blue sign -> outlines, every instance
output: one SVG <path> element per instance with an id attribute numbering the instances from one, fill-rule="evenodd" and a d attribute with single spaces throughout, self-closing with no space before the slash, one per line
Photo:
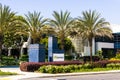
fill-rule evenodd
<path id="1" fill-rule="evenodd" d="M 64 54 L 64 51 L 59 49 L 58 46 L 57 42 L 57 38 L 53 36 L 49 36 L 48 39 L 48 60 L 49 62 L 56 61 L 52 58 L 54 57 L 54 52 L 55 54 L 55 56 L 61 54 L 63 54 L 62 57 Z M 59 60 L 62 61 L 60 59 L 57 59 L 58 62 Z M 63 57 L 62 60 L 65 60 L 63 58 L 65 57 Z"/>
<path id="2" fill-rule="evenodd" d="M 30 44 L 28 49 L 29 57 L 29 62 L 45 62 L 45 49 L 44 45 L 40 44 Z"/>

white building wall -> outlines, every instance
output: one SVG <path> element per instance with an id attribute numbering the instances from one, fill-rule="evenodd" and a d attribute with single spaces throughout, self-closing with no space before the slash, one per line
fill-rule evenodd
<path id="1" fill-rule="evenodd" d="M 84 46 L 84 54 L 81 56 L 90 56 L 90 48 L 88 46 Z"/>
<path id="2" fill-rule="evenodd" d="M 82 38 L 78 37 L 79 38 L 74 38 L 72 39 L 70 38 L 75 48 L 76 53 L 83 53 L 83 47 Z"/>
<path id="3" fill-rule="evenodd" d="M 102 50 L 102 48 L 114 48 L 114 43 L 101 42 L 96 42 L 96 50 Z"/>
<path id="4" fill-rule="evenodd" d="M 82 56 L 90 56 L 90 51 L 89 44 L 88 46 L 84 46 L 84 55 Z M 92 44 L 92 55 L 95 55 L 95 39 L 93 39 Z"/>

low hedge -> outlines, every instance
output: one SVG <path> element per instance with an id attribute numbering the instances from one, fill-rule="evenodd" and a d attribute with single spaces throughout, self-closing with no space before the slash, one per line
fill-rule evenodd
<path id="1" fill-rule="evenodd" d="M 111 63 L 109 61 L 105 60 L 101 61 L 98 61 L 93 63 L 92 66 L 94 68 L 105 68 L 108 63 Z"/>
<path id="2" fill-rule="evenodd" d="M 24 62 L 20 64 L 20 69 L 21 71 L 25 71 L 32 72 L 38 70 L 41 66 L 50 65 L 54 65 L 58 66 L 63 65 L 75 65 L 84 64 L 82 62 L 78 61 L 61 61 L 57 62 L 38 62 L 40 63 L 34 62 Z"/>
<path id="3" fill-rule="evenodd" d="M 75 66 L 76 65 L 71 65 L 61 66 L 50 65 L 46 66 L 41 66 L 38 70 L 38 72 L 45 73 L 67 73 L 72 72 L 73 69 L 75 70 L 76 69 Z M 72 67 L 73 67 L 75 68 L 71 68 Z"/>
<path id="4" fill-rule="evenodd" d="M 20 64 L 20 69 L 21 71 L 25 71 L 32 72 L 37 70 L 42 66 L 53 65 L 57 66 L 61 66 L 62 64 L 62 66 L 67 65 L 78 65 L 82 64 L 83 66 L 81 67 L 88 68 L 89 67 L 90 68 L 106 68 L 107 64 L 114 63 L 115 64 L 120 63 L 120 61 L 116 60 L 118 61 L 114 61 L 105 60 L 101 61 L 93 62 L 92 65 L 86 64 L 81 63 L 83 62 L 77 61 L 68 61 L 54 62 L 41 62 L 37 63 L 33 62 L 25 62 Z M 86 67 L 86 66 L 87 66 L 87 67 Z"/>
<path id="5" fill-rule="evenodd" d="M 38 70 L 38 72 L 43 73 L 53 73 L 51 74 L 60 73 L 64 73 L 77 72 L 82 72 L 95 71 L 102 71 L 115 70 L 120 70 L 120 63 L 109 63 L 105 66 L 107 67 L 102 68 L 98 68 L 97 66 L 97 68 L 93 68 L 92 65 L 93 64 L 86 63 L 88 64 L 80 65 L 73 65 L 59 66 L 49 65 L 45 66 L 41 66 Z"/>

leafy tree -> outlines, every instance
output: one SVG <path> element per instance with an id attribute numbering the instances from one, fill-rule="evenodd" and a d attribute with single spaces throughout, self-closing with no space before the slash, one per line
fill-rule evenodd
<path id="1" fill-rule="evenodd" d="M 64 47 L 65 53 L 71 49 L 73 48 L 73 46 L 71 40 L 69 38 L 65 38 L 64 41 Z M 60 48 L 61 41 L 60 43 L 60 39 L 58 39 L 58 45 Z"/>
<path id="2" fill-rule="evenodd" d="M 16 20 L 15 15 L 16 13 L 10 10 L 12 9 L 8 8 L 10 7 L 5 5 L 3 6 L 1 3 L 0 6 L 0 61 L 2 59 L 1 55 L 2 47 L 4 36 L 4 35 L 6 32 L 7 30 L 9 32 L 16 24 Z"/>

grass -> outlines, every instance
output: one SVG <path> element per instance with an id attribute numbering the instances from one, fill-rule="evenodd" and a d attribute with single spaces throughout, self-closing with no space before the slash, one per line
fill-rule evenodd
<path id="1" fill-rule="evenodd" d="M 17 75 L 17 73 L 10 72 L 6 72 L 0 71 L 0 76 L 11 75 Z"/>
<path id="2" fill-rule="evenodd" d="M 120 70 L 120 69 L 116 68 L 95 68 L 91 69 L 82 69 L 74 71 L 71 72 L 94 72 L 105 71 L 116 70 Z"/>

